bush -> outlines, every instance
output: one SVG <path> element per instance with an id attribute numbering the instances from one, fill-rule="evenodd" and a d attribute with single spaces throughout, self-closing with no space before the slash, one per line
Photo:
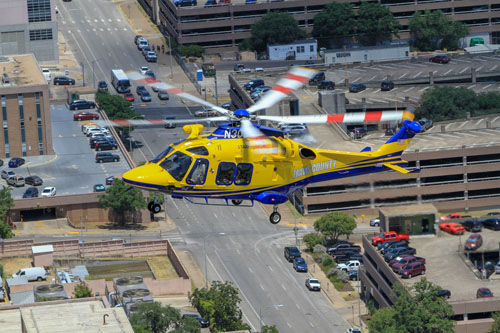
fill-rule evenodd
<path id="1" fill-rule="evenodd" d="M 325 245 L 325 241 L 324 236 L 318 233 L 308 233 L 310 234 L 306 234 L 303 238 L 304 243 L 306 243 L 308 250 L 312 250 L 317 244 Z"/>
<path id="2" fill-rule="evenodd" d="M 349 278 L 348 273 L 342 270 L 338 270 L 337 275 L 338 280 L 340 280 L 340 281 L 345 283 L 348 282 Z"/>
<path id="3" fill-rule="evenodd" d="M 4 265 L 0 264 L 0 277 L 3 277 L 3 273 L 4 269 L 3 271 L 3 266 Z"/>
<path id="4" fill-rule="evenodd" d="M 313 249 L 313 252 L 316 253 L 325 253 L 326 255 L 326 247 L 320 244 L 316 244 Z"/>
<path id="5" fill-rule="evenodd" d="M 334 282 L 334 285 L 335 289 L 339 290 L 339 291 L 344 289 L 345 283 L 341 281 L 336 281 L 338 282 Z"/>
<path id="6" fill-rule="evenodd" d="M 185 57 L 200 57 L 202 56 L 204 52 L 204 48 L 202 46 L 196 45 L 184 46 L 186 45 L 182 45 L 178 47 L 178 50 L 181 55 Z"/>
<path id="7" fill-rule="evenodd" d="M 322 261 L 322 265 L 323 267 L 327 266 L 331 266 L 333 263 L 333 259 L 329 256 Z"/>
<path id="8" fill-rule="evenodd" d="M 320 264 L 322 264 L 325 260 L 329 258 L 331 259 L 331 256 L 325 253 L 321 254 L 317 259 L 317 262 Z"/>
<path id="9" fill-rule="evenodd" d="M 338 270 L 335 268 L 330 268 L 332 269 L 328 270 L 327 277 L 330 278 L 336 276 L 338 274 Z"/>

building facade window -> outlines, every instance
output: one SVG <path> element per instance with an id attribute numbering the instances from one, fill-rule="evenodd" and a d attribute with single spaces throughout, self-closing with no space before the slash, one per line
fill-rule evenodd
<path id="1" fill-rule="evenodd" d="M 2 115 L 3 123 L 4 144 L 4 148 L 6 155 L 6 157 L 10 157 L 9 139 L 8 126 L 7 119 L 6 100 L 6 96 L 2 95 L 1 98 Z"/>
<path id="2" fill-rule="evenodd" d="M 29 31 L 30 37 L 30 41 L 43 40 L 52 40 L 53 38 L 52 29 L 37 29 L 35 30 L 31 30 Z"/>
<path id="3" fill-rule="evenodd" d="M 50 0 L 27 0 L 27 6 L 28 16 L 29 22 L 40 22 L 51 21 L 51 13 Z"/>
<path id="4" fill-rule="evenodd" d="M 25 128 L 24 111 L 23 100 L 23 96 L 22 94 L 18 94 L 19 113 L 20 119 L 20 126 L 21 134 L 22 144 L 25 144 L 26 140 L 25 133 Z M 24 146 L 23 155 L 25 152 L 25 148 Z"/>
<path id="5" fill-rule="evenodd" d="M 38 135 L 39 147 L 39 151 L 40 155 L 43 155 L 43 134 L 42 127 L 41 112 L 40 97 L 40 93 L 36 91 L 35 96 L 36 109 L 37 123 Z"/>

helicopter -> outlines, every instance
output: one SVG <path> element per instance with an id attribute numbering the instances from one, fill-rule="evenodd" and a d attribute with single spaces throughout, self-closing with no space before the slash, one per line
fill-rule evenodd
<path id="1" fill-rule="evenodd" d="M 249 200 L 252 207 L 256 201 L 274 207 L 268 219 L 274 225 L 281 221 L 278 205 L 285 203 L 291 194 L 309 184 L 335 179 L 392 170 L 405 174 L 417 173 L 420 169 L 406 170 L 407 163 L 401 156 L 413 137 L 421 131 L 421 125 L 413 120 L 413 113 L 403 111 L 366 112 L 326 115 L 283 116 L 258 115 L 257 111 L 271 107 L 305 84 L 318 71 L 301 67 L 294 67 L 270 89 L 261 99 L 247 109 L 227 110 L 178 89 L 168 84 L 133 71 L 127 73 L 128 78 L 144 85 L 148 85 L 206 106 L 218 112 L 220 116 L 197 119 L 173 120 L 120 120 L 98 121 L 105 126 L 148 126 L 171 123 L 181 123 L 187 136 L 184 140 L 171 144 L 150 161 L 123 174 L 122 180 L 131 186 L 144 190 L 164 192 L 175 199 L 185 199 L 192 203 L 217 204 L 229 205 L 229 200 L 235 207 Z M 402 121 L 402 126 L 388 141 L 374 152 L 368 146 L 360 152 L 351 152 L 311 148 L 288 137 L 287 132 L 256 123 L 263 120 L 270 122 L 317 124 L 333 123 L 354 124 L 387 121 Z M 203 133 L 204 126 L 199 122 L 222 122 L 213 133 Z M 149 202 L 148 209 L 156 213 L 162 209 L 156 202 Z"/>

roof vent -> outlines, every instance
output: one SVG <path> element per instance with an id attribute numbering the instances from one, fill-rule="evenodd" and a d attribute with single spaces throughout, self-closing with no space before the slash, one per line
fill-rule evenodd
<path id="1" fill-rule="evenodd" d="M 3 73 L 2 76 L 2 83 L 5 85 L 10 84 L 10 78 L 8 74 L 7 73 Z"/>

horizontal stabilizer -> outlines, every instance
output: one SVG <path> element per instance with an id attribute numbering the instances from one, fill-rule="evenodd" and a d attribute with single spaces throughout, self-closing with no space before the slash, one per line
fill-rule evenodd
<path id="1" fill-rule="evenodd" d="M 360 151 L 362 152 L 366 152 L 371 151 L 371 147 L 368 146 L 364 148 Z"/>
<path id="2" fill-rule="evenodd" d="M 416 169 L 410 170 L 405 169 L 397 165 L 392 164 L 388 163 L 382 163 L 382 165 L 395 171 L 399 172 L 403 174 L 408 174 L 419 173 L 420 169 Z"/>

